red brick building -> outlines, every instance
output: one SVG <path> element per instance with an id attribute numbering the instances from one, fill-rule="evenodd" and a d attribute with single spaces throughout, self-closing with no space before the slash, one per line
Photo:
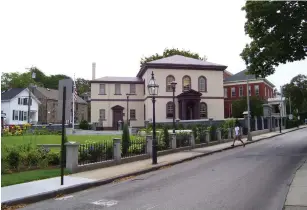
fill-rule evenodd
<path id="1" fill-rule="evenodd" d="M 232 102 L 241 98 L 242 97 L 246 97 L 247 95 L 247 84 L 246 86 L 247 75 L 245 74 L 246 70 L 245 70 L 231 76 L 228 72 L 224 73 L 224 112 L 225 118 L 233 117 L 232 116 Z M 261 78 L 257 78 L 253 75 L 248 75 L 249 83 L 249 95 L 252 96 L 258 96 L 264 99 L 272 98 L 273 97 L 274 85 L 266 79 Z"/>

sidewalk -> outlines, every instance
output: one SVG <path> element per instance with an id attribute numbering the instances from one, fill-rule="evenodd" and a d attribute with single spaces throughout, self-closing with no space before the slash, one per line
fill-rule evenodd
<path id="1" fill-rule="evenodd" d="M 303 165 L 298 169 L 295 175 L 289 190 L 285 204 L 285 210 L 307 210 L 307 162 L 305 158 L 305 161 Z"/>
<path id="2" fill-rule="evenodd" d="M 151 165 L 151 159 L 149 159 L 133 162 L 95 170 L 78 173 L 70 175 L 64 177 L 64 185 L 60 186 L 60 177 L 58 177 L 14 185 L 1 188 L 1 200 L 2 204 L 11 205 L 31 203 L 40 201 L 45 199 L 49 199 L 63 194 L 67 194 L 88 189 L 88 188 L 107 184 L 126 177 L 139 175 L 165 167 L 177 164 L 214 153 L 233 148 L 231 146 L 232 142 L 228 142 L 212 146 L 209 146 L 175 153 L 158 157 L 158 165 Z M 246 137 L 242 140 L 248 144 L 276 136 L 281 135 L 278 131 L 254 136 L 252 142 L 246 142 Z M 294 128 L 290 129 L 282 130 L 282 134 L 296 130 L 298 128 Z M 241 143 L 236 142 L 235 146 L 241 146 Z M 306 128 L 307 126 L 302 126 L 299 128 Z"/>

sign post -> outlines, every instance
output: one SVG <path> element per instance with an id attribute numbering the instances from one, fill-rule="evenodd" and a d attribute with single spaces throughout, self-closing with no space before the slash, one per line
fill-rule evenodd
<path id="1" fill-rule="evenodd" d="M 65 153 L 64 150 L 65 150 L 64 146 L 65 142 L 65 113 L 66 97 L 66 86 L 64 86 L 63 89 L 63 96 L 62 113 L 62 133 L 61 150 L 61 185 L 65 184 L 64 183 L 64 160 L 65 156 L 64 158 Z"/>
<path id="2" fill-rule="evenodd" d="M 59 81 L 59 87 L 58 104 L 57 117 L 59 121 L 60 119 L 62 124 L 61 153 L 61 185 L 64 185 L 64 175 L 65 161 L 66 159 L 65 154 L 66 156 L 65 147 L 65 140 L 66 136 L 65 127 L 65 123 L 68 118 L 69 120 L 71 115 L 71 111 L 72 93 L 73 83 L 72 79 L 64 79 Z"/>

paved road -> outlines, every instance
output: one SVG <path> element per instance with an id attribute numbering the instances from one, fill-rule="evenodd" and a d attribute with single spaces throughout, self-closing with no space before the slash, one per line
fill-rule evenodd
<path id="1" fill-rule="evenodd" d="M 58 209 L 64 210 L 69 209 L 84 209 L 89 210 L 93 209 L 124 210 L 185 210 L 197 209 L 200 210 L 222 210 L 226 209 L 233 210 L 281 210 L 284 203 L 292 176 L 296 169 L 307 156 L 307 129 L 302 129 L 297 131 L 249 145 L 237 148 L 194 160 L 165 169 L 140 176 L 121 182 L 107 185 L 74 194 L 60 200 L 53 199 L 34 204 L 23 208 L 28 210 L 37 209 L 45 210 Z"/>

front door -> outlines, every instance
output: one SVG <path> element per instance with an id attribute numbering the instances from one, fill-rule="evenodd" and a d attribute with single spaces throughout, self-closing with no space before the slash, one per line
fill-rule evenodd
<path id="1" fill-rule="evenodd" d="M 121 110 L 113 110 L 113 128 L 117 130 L 118 130 L 118 123 L 119 121 L 123 121 L 123 111 Z"/>

